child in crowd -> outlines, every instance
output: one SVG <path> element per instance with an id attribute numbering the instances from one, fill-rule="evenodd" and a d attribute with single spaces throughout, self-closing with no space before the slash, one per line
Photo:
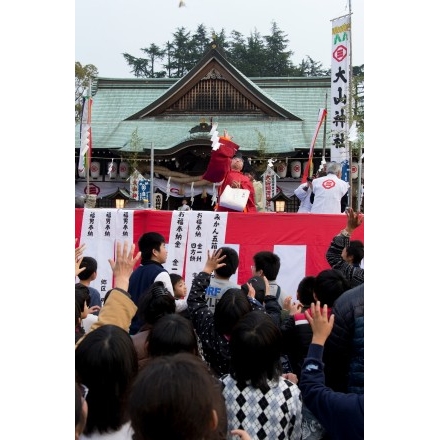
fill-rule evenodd
<path id="1" fill-rule="evenodd" d="M 181 302 L 186 301 L 187 295 L 187 287 L 185 281 L 181 275 L 172 273 L 171 272 L 170 277 L 173 288 L 173 292 L 175 300 Z M 176 309 L 176 313 L 177 313 L 190 320 L 190 315 L 188 309 L 186 308 L 178 313 Z"/>
<path id="2" fill-rule="evenodd" d="M 79 279 L 81 284 L 88 287 L 90 296 L 90 307 L 94 307 L 94 311 L 92 313 L 97 316 L 101 307 L 101 297 L 99 291 L 91 286 L 91 282 L 97 278 L 97 261 L 94 257 L 84 256 L 81 263 L 79 267 L 85 269 L 77 275 Z"/>
<path id="3" fill-rule="evenodd" d="M 301 394 L 297 384 L 297 378 L 293 373 L 283 374 L 281 362 L 281 352 L 282 336 L 278 327 L 267 313 L 259 310 L 255 310 L 243 315 L 233 329 L 230 337 L 231 373 L 221 377 L 226 405 L 228 425 L 229 430 L 237 428 L 246 430 L 253 439 L 268 439 L 287 438 L 293 440 L 302 438 L 302 407 Z"/>
<path id="4" fill-rule="evenodd" d="M 173 288 L 173 293 L 176 300 L 183 299 L 185 299 L 187 294 L 187 288 L 185 282 L 185 281 L 182 276 L 178 274 L 170 273 L 170 277 Z"/>

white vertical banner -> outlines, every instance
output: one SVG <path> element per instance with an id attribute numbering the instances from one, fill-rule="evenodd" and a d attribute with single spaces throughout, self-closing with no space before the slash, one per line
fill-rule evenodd
<path id="1" fill-rule="evenodd" d="M 280 270 L 277 277 L 277 284 L 287 293 L 292 296 L 293 301 L 297 299 L 297 287 L 300 281 L 302 280 L 306 273 L 306 255 L 307 245 L 274 245 L 273 252 L 278 255 L 281 261 Z M 288 290 L 288 286 L 292 286 L 293 290 Z"/>
<path id="2" fill-rule="evenodd" d="M 185 255 L 187 247 L 189 222 L 191 211 L 180 211 L 174 210 L 172 214 L 169 237 L 169 242 L 167 247 L 168 253 L 167 260 L 164 266 L 170 274 L 173 273 L 183 276 L 184 275 Z"/>
<path id="3" fill-rule="evenodd" d="M 343 164 L 343 180 L 348 181 L 349 155 L 348 141 L 347 137 L 349 121 L 349 116 L 350 82 L 350 59 L 351 19 L 349 14 L 332 20 L 332 41 L 331 76 L 331 111 L 330 115 L 332 139 L 331 144 L 331 160 Z"/>
<path id="4" fill-rule="evenodd" d="M 203 268 L 206 261 L 208 250 L 215 250 L 224 245 L 226 233 L 226 229 L 228 216 L 228 212 L 196 211 L 189 211 L 190 218 L 188 235 L 188 239 L 185 270 L 185 281 L 188 287 L 190 287 L 193 279 Z"/>
<path id="5" fill-rule="evenodd" d="M 113 274 L 108 259 L 114 259 L 115 251 L 115 241 L 133 243 L 133 210 L 109 209 L 91 209 L 85 208 L 83 218 L 80 243 L 87 244 L 83 255 L 95 258 L 98 263 L 97 278 L 89 284 L 100 292 L 101 298 L 113 287 Z"/>

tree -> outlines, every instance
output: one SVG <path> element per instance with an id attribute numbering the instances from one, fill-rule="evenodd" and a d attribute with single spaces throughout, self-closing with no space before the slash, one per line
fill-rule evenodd
<path id="1" fill-rule="evenodd" d="M 311 57 L 307 55 L 306 58 L 301 61 L 299 68 L 300 76 L 310 77 L 315 76 L 315 77 L 324 76 L 331 76 L 331 69 L 326 70 L 322 68 L 322 63 L 320 62 L 314 61 Z"/>
<path id="2" fill-rule="evenodd" d="M 76 61 L 75 64 L 75 123 L 79 123 L 81 118 L 82 110 L 82 98 L 85 91 L 90 85 L 90 81 L 94 78 L 98 76 L 98 69 L 94 65 L 90 64 L 82 66 L 80 62 Z"/>
<path id="3" fill-rule="evenodd" d="M 357 127 L 361 137 L 363 140 L 364 126 L 364 65 L 359 66 L 353 66 L 353 99 L 354 103 L 353 114 L 353 118 L 356 122 Z"/>
<path id="4" fill-rule="evenodd" d="M 247 40 L 239 31 L 233 30 L 228 39 L 223 28 L 218 32 L 211 28 L 211 38 L 209 38 L 207 30 L 203 24 L 199 24 L 194 34 L 183 27 L 178 28 L 173 34 L 173 41 L 167 41 L 163 49 L 153 43 L 148 48 L 140 49 L 147 54 L 148 58 L 137 58 L 127 53 L 123 53 L 124 58 L 132 68 L 131 72 L 137 77 L 158 77 L 181 78 L 196 65 L 208 49 L 211 41 L 215 43 L 218 50 L 222 51 L 231 63 L 247 77 L 314 76 L 330 76 L 330 69 L 322 69 L 322 63 L 315 61 L 308 56 L 297 67 L 291 60 L 294 52 L 287 49 L 289 41 L 286 33 L 279 28 L 276 22 L 271 22 L 271 34 L 262 37 L 258 30 L 254 28 Z M 156 62 L 164 58 L 165 62 L 162 66 L 163 70 L 156 70 Z"/>
<path id="5" fill-rule="evenodd" d="M 187 31 L 184 27 L 180 27 L 173 35 L 173 40 L 170 47 L 169 54 L 170 63 L 164 67 L 170 72 L 171 72 L 170 77 L 182 78 L 195 64 L 191 64 L 194 42 L 190 42 L 190 31 Z"/>
<path id="6" fill-rule="evenodd" d="M 266 43 L 266 56 L 265 71 L 272 76 L 280 77 L 283 76 L 288 76 L 292 71 L 293 65 L 289 58 L 294 55 L 292 51 L 286 49 L 289 42 L 285 33 L 280 30 L 275 22 L 272 22 L 271 35 L 264 36 Z"/>
<path id="7" fill-rule="evenodd" d="M 166 51 L 161 49 L 156 44 L 152 43 L 148 48 L 140 49 L 148 55 L 148 62 L 150 69 L 149 69 L 147 77 L 158 78 L 166 76 L 166 71 L 162 70 L 158 72 L 155 72 L 155 64 L 157 60 L 161 60 L 164 58 Z"/>
<path id="8" fill-rule="evenodd" d="M 132 69 L 131 68 L 131 73 L 133 73 L 135 77 L 148 77 L 149 71 L 149 60 L 147 59 L 141 58 L 137 58 L 127 53 L 123 53 L 123 55 L 128 64 Z"/>
<path id="9" fill-rule="evenodd" d="M 191 43 L 193 50 L 194 63 L 196 64 L 200 59 L 206 51 L 209 45 L 210 41 L 209 37 L 208 37 L 206 28 L 203 24 L 199 24 L 197 28 L 195 34 L 191 38 Z"/>

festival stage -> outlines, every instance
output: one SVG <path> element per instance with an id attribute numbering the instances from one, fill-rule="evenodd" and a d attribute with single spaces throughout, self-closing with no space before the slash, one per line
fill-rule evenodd
<path id="1" fill-rule="evenodd" d="M 238 284 L 246 282 L 251 275 L 252 256 L 257 252 L 263 250 L 273 251 L 281 257 L 281 267 L 278 279 L 280 285 L 295 297 L 297 283 L 306 275 L 316 275 L 322 270 L 330 268 L 326 260 L 325 255 L 333 236 L 346 226 L 346 215 L 282 213 L 219 213 L 208 211 L 191 211 L 187 212 L 150 210 L 110 209 L 75 209 L 75 237 L 78 238 L 77 244 L 86 243 L 85 255 L 92 256 L 98 260 L 98 278 L 91 284 L 101 292 L 101 298 L 112 286 L 112 275 L 108 259 L 114 257 L 114 240 L 136 242 L 143 233 L 153 231 L 160 233 L 165 237 L 169 254 L 165 266 L 170 273 L 174 272 L 183 275 L 189 288 L 194 274 L 203 269 L 207 250 L 222 245 L 234 247 L 239 254 L 240 263 L 235 279 Z M 351 239 L 364 241 L 364 223 L 352 235 Z"/>

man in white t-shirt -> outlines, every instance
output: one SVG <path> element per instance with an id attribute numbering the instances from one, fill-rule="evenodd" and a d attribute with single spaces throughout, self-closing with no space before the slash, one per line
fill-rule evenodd
<path id="1" fill-rule="evenodd" d="M 347 192 L 349 188 L 349 184 L 341 179 L 342 171 L 341 163 L 331 162 L 327 167 L 327 175 L 319 178 L 314 179 L 312 183 L 313 201 L 311 213 L 316 214 L 341 214 L 341 200 Z"/>

